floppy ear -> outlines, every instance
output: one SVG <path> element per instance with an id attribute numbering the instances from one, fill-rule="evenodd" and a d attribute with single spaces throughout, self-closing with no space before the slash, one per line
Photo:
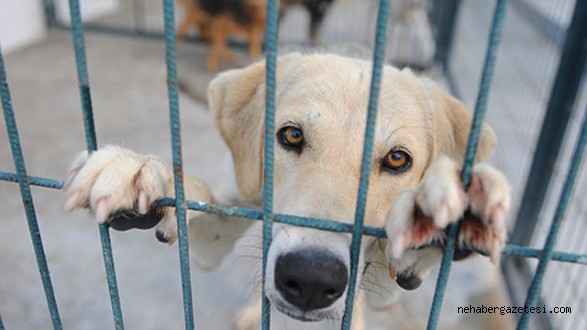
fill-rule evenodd
<path id="1" fill-rule="evenodd" d="M 447 155 L 459 162 L 463 162 L 467 147 L 473 116 L 473 112 L 468 109 L 458 100 L 443 90 L 427 79 L 423 79 L 426 96 L 432 111 L 431 119 L 433 123 L 434 144 L 433 158 L 443 155 Z M 476 157 L 476 162 L 481 162 L 487 160 L 491 155 L 497 144 L 497 140 L 493 130 L 488 124 L 482 124 Z"/>
<path id="2" fill-rule="evenodd" d="M 222 73 L 212 80 L 208 88 L 208 102 L 218 130 L 231 151 L 236 178 L 239 191 L 244 197 L 253 197 L 261 191 L 263 166 L 262 162 L 264 129 L 265 95 L 265 62 L 262 61 L 241 69 L 230 70 Z M 295 53 L 280 57 L 276 66 L 281 76 L 284 64 L 294 59 L 301 59 L 301 54 Z"/>
<path id="3" fill-rule="evenodd" d="M 265 62 L 259 62 L 243 69 L 229 70 L 219 75 L 210 82 L 208 89 L 208 102 L 218 130 L 231 151 L 236 178 L 239 191 L 244 197 L 252 197 L 261 190 L 263 139 L 264 115 L 264 100 Z"/>

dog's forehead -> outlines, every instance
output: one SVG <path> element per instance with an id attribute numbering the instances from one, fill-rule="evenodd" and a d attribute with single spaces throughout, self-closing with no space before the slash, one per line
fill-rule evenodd
<path id="1" fill-rule="evenodd" d="M 363 128 L 367 117 L 372 66 L 371 62 L 332 55 L 304 56 L 303 62 L 287 73 L 281 79 L 277 96 L 277 118 L 282 124 L 291 121 L 310 126 L 316 123 L 325 122 L 343 127 L 352 127 Z M 399 130 L 417 130 L 427 126 L 427 116 L 426 101 L 422 99 L 421 85 L 417 77 L 408 70 L 399 70 L 390 66 L 384 66 L 379 97 L 377 131 L 383 140 Z"/>

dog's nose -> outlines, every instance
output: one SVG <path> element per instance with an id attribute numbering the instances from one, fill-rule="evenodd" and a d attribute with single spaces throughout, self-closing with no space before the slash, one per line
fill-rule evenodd
<path id="1" fill-rule="evenodd" d="M 320 250 L 300 250 L 302 251 L 291 252 L 278 257 L 275 268 L 275 285 L 285 300 L 304 311 L 327 307 L 331 305 L 344 293 L 348 279 L 347 268 L 343 262 L 336 256 L 328 251 Z"/>

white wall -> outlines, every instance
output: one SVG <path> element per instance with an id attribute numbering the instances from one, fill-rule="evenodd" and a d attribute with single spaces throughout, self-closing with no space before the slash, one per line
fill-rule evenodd
<path id="1" fill-rule="evenodd" d="M 44 37 L 46 33 L 44 18 L 44 12 L 42 6 L 42 2 L 38 0 L 0 0 L 0 43 L 3 53 L 9 52 L 30 43 L 38 40 Z"/>
<path id="2" fill-rule="evenodd" d="M 42 1 L 38 0 L 0 0 L 0 43 L 3 54 L 39 40 L 43 38 L 47 32 L 44 19 L 44 12 Z M 118 8 L 119 0 L 79 0 L 82 13 L 82 17 L 83 21 L 91 20 L 115 10 Z M 58 20 L 65 23 L 69 22 L 69 0 L 55 0 L 56 12 Z"/>
<path id="3" fill-rule="evenodd" d="M 82 20 L 84 21 L 92 20 L 117 9 L 118 7 L 119 0 L 79 0 L 81 11 Z M 56 8 L 56 14 L 59 21 L 68 23 L 70 21 L 69 4 L 69 0 L 55 0 Z"/>

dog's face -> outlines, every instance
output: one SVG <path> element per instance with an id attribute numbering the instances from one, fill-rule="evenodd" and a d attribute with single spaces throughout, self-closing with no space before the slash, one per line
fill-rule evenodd
<path id="1" fill-rule="evenodd" d="M 310 55 L 290 54 L 279 59 L 277 71 L 275 155 L 274 162 L 274 212 L 353 223 L 359 180 L 372 66 L 370 62 L 333 55 Z M 389 66 L 384 68 L 371 163 L 370 183 L 366 207 L 365 225 L 383 227 L 394 199 L 403 189 L 413 187 L 419 182 L 430 163 L 440 154 L 447 154 L 457 159 L 462 158 L 468 133 L 471 114 L 459 103 L 425 79 L 418 78 L 409 71 L 401 71 Z M 351 235 L 278 224 L 273 225 L 273 240 L 269 250 L 266 274 L 266 292 L 273 305 L 283 313 L 300 320 L 311 321 L 342 318 L 348 279 Z M 262 187 L 265 75 L 265 63 L 258 63 L 247 68 L 223 73 L 210 84 L 209 102 L 221 135 L 231 150 L 239 189 L 243 196 L 258 196 Z M 358 274 L 362 274 L 364 265 L 376 244 L 370 238 L 364 237 Z M 485 129 L 480 148 L 481 158 L 493 148 L 494 140 L 489 130 Z"/>

